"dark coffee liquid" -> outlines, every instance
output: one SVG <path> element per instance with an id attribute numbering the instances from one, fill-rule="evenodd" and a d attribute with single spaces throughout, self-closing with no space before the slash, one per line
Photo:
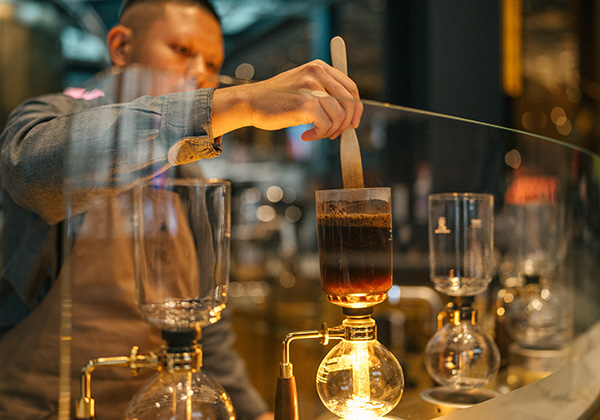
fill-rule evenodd
<path id="1" fill-rule="evenodd" d="M 346 306 L 367 306 L 381 302 L 386 298 L 386 294 L 392 285 L 392 239 L 391 214 L 348 214 L 342 215 L 328 214 L 317 217 L 321 278 L 322 289 L 327 293 L 330 300 Z M 374 300 L 367 297 L 373 296 Z"/>

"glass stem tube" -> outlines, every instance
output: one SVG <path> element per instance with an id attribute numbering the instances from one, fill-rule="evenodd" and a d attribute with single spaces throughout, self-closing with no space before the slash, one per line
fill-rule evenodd
<path id="1" fill-rule="evenodd" d="M 360 401 L 369 401 L 370 397 L 369 359 L 368 348 L 367 342 L 357 341 L 353 345 L 353 363 L 352 372 L 353 394 Z"/>
<path id="2" fill-rule="evenodd" d="M 193 395 L 192 384 L 193 378 L 191 369 L 186 374 L 187 378 L 186 383 L 186 396 L 185 400 L 186 404 L 185 416 L 186 420 L 192 420 L 193 406 L 192 408 Z"/>

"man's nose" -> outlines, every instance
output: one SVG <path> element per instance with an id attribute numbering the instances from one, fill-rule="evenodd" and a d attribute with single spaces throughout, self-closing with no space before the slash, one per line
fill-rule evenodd
<path id="1" fill-rule="evenodd" d="M 200 76 L 205 75 L 206 71 L 206 63 L 204 58 L 200 53 L 189 58 L 188 67 L 188 73 L 196 77 Z"/>
<path id="2" fill-rule="evenodd" d="M 197 88 L 211 87 L 215 85 L 215 81 L 211 79 L 215 76 L 208 73 L 207 68 L 206 62 L 204 58 L 201 54 L 200 54 L 190 57 L 187 66 L 187 75 L 195 79 Z"/>

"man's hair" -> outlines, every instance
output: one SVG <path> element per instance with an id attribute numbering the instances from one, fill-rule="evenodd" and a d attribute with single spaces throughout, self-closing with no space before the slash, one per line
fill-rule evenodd
<path id="1" fill-rule="evenodd" d="M 211 13 L 220 24 L 221 22 L 220 18 L 213 5 L 210 0 L 124 0 L 119 14 L 119 21 L 121 19 L 127 10 L 134 5 L 162 5 L 170 3 L 186 5 L 196 5 L 203 8 Z"/>

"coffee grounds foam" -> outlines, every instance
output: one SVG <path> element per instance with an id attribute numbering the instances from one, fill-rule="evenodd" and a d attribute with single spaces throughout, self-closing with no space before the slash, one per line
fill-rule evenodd
<path id="1" fill-rule="evenodd" d="M 319 224 L 324 225 L 335 225 L 351 227 L 377 227 L 392 228 L 392 221 L 390 213 L 378 214 L 346 214 L 339 211 L 326 214 L 319 215 L 317 219 Z"/>

